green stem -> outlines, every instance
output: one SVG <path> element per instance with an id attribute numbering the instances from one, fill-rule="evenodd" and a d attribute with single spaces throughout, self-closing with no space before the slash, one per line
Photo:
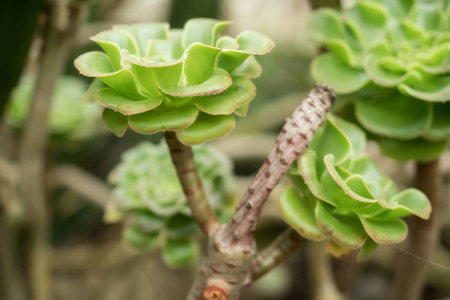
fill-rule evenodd
<path id="1" fill-rule="evenodd" d="M 255 256 L 250 271 L 250 275 L 247 283 L 250 284 L 258 279 L 282 263 L 294 253 L 304 244 L 306 240 L 290 227 L 284 231 L 266 248 Z"/>
<path id="2" fill-rule="evenodd" d="M 432 205 L 432 210 L 429 220 L 424 220 L 414 217 L 410 219 L 409 232 L 407 243 L 406 250 L 415 256 L 409 255 L 402 253 L 399 262 L 397 275 L 392 290 L 392 298 L 398 300 L 421 300 L 429 265 L 425 260 L 431 259 L 430 258 L 436 243 L 439 231 L 439 226 L 437 218 L 439 211 L 439 194 L 441 183 L 439 164 L 439 159 L 434 161 L 423 163 L 418 162 L 416 165 L 416 172 L 415 183 L 416 187 L 426 194 Z M 424 260 L 416 259 L 416 255 Z"/>
<path id="3" fill-rule="evenodd" d="M 198 174 L 196 165 L 194 159 L 194 155 L 191 148 L 181 143 L 174 132 L 165 132 L 165 139 L 170 151 L 171 157 L 181 184 L 193 217 L 207 237 L 211 231 L 216 228 L 219 223 L 218 219 L 209 202 L 202 186 L 201 180 Z"/>

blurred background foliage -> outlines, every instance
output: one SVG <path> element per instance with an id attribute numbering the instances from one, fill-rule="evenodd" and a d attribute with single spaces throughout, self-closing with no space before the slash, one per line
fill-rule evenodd
<path id="1" fill-rule="evenodd" d="M 122 241 L 122 224 L 107 224 L 103 222 L 103 206 L 111 194 L 105 178 L 120 160 L 122 153 L 143 141 L 159 142 L 161 135 L 144 136 L 129 130 L 121 140 L 108 131 L 93 117 L 89 124 L 95 124 L 95 132 L 82 139 L 74 139 L 62 134 L 52 134 L 46 155 L 48 175 L 49 240 L 52 247 L 50 257 L 52 284 L 52 299 L 77 300 L 83 299 L 110 300 L 183 299 L 195 275 L 195 264 L 174 270 L 167 267 L 157 252 L 136 250 Z M 81 82 L 80 89 L 89 83 L 85 77 L 79 75 L 73 65 L 73 59 L 85 51 L 100 49 L 87 38 L 112 25 L 150 21 L 169 21 L 172 27 L 181 27 L 191 17 L 207 17 L 233 21 L 233 25 L 225 30 L 232 36 L 244 30 L 256 30 L 270 36 L 277 44 L 270 54 L 257 58 L 263 67 L 262 76 L 255 80 L 257 93 L 246 118 L 239 118 L 234 131 L 228 137 L 210 143 L 226 153 L 233 159 L 237 185 L 237 194 L 241 195 L 270 150 L 277 134 L 287 117 L 299 104 L 313 84 L 308 70 L 312 58 L 320 49 L 310 43 L 306 34 L 306 22 L 312 6 L 305 0 L 104 0 L 89 1 L 88 13 L 80 25 L 64 69 L 64 74 Z M 0 5 L 0 22 L 3 40 L 9 42 L 0 48 L 0 118 L 2 125 L 0 132 L 0 155 L 12 159 L 16 157 L 21 129 L 16 126 L 26 110 L 26 99 L 14 99 L 24 86 L 13 89 L 18 83 L 20 73 L 24 79 L 36 72 L 47 14 L 47 3 L 34 0 L 4 0 Z M 338 288 L 349 295 L 351 299 L 386 299 L 393 274 L 392 264 L 398 256 L 406 254 L 391 246 L 381 246 L 370 261 L 357 264 L 355 254 L 340 260 L 333 260 L 332 265 Z M 308 251 L 313 245 L 309 242 L 302 250 L 250 288 L 244 290 L 242 299 L 271 300 L 311 299 L 313 281 L 307 263 L 314 251 Z M 288 182 L 282 183 L 272 194 L 265 208 L 262 221 L 256 233 L 258 246 L 262 248 L 277 236 L 286 226 L 279 216 L 277 205 L 278 196 Z M 402 188 L 412 185 L 412 165 L 395 162 L 380 155 L 376 146 L 369 143 L 368 149 L 372 156 Z M 450 296 L 450 272 L 442 267 L 432 265 L 424 299 L 443 299 Z M 450 267 L 450 224 L 448 217 L 450 210 L 448 201 L 441 213 L 444 225 L 433 260 L 443 266 Z M 72 115 L 72 109 L 59 116 L 59 122 L 72 130 L 79 129 L 84 123 Z M 442 164 L 445 188 L 441 195 L 450 194 L 450 157 L 445 153 Z M 0 299 L 9 299 L 4 296 L 6 292 L 4 267 L 0 269 Z M 336 1 L 312 1 L 315 7 L 336 5 Z M 78 95 L 81 91 L 67 90 L 68 96 Z M 58 105 L 54 94 L 55 111 Z M 79 112 L 79 108 L 74 108 L 73 113 Z"/>

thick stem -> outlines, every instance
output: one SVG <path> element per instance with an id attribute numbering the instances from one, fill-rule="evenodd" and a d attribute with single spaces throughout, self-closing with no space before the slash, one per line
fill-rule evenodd
<path id="1" fill-rule="evenodd" d="M 290 227 L 283 232 L 265 249 L 257 254 L 253 260 L 247 284 L 250 284 L 258 279 L 285 261 L 303 245 L 306 240 Z"/>
<path id="2" fill-rule="evenodd" d="M 165 132 L 165 138 L 171 154 L 172 161 L 175 167 L 181 184 L 193 217 L 204 233 L 208 236 L 210 232 L 218 226 L 219 222 L 217 217 L 211 206 L 203 189 L 200 177 L 199 177 L 194 159 L 194 156 L 191 147 L 185 145 L 180 142 L 174 132 Z"/>
<path id="3" fill-rule="evenodd" d="M 430 258 L 438 237 L 439 227 L 437 217 L 439 210 L 439 193 L 441 182 L 438 159 L 427 163 L 417 163 L 415 182 L 416 187 L 426 194 L 432 205 L 432 210 L 429 220 L 424 220 L 414 217 L 410 219 L 408 240 L 406 250 L 414 255 L 426 260 Z M 399 300 L 418 300 L 422 298 L 422 294 L 429 265 L 426 261 L 418 259 L 415 257 L 402 252 L 399 262 L 397 276 L 392 289 L 392 299 Z"/>
<path id="4" fill-rule="evenodd" d="M 256 175 L 238 206 L 230 223 L 219 227 L 209 238 L 206 255 L 200 269 L 200 273 L 195 281 L 187 298 L 189 300 L 212 300 L 216 299 L 225 300 L 235 300 L 239 298 L 239 294 L 249 276 L 250 268 L 252 264 L 255 252 L 255 245 L 253 233 L 263 207 L 270 193 L 295 159 L 305 151 L 317 129 L 324 120 L 326 112 L 330 108 L 335 97 L 334 92 L 325 85 L 318 85 L 309 93 L 307 97 L 290 117 L 280 133 L 268 158 Z"/>
<path id="5" fill-rule="evenodd" d="M 339 291 L 336 285 L 331 267 L 331 259 L 327 252 L 328 241 L 323 242 L 314 242 L 309 244 L 308 253 L 308 268 L 310 276 L 313 298 L 315 300 L 340 300 L 344 299 L 343 295 Z"/>
<path id="6" fill-rule="evenodd" d="M 50 283 L 47 258 L 47 212 L 45 200 L 45 162 L 47 142 L 47 125 L 52 96 L 56 82 L 61 74 L 73 39 L 78 25 L 81 13 L 81 6 L 68 6 L 60 7 L 57 2 L 53 2 L 51 9 L 48 25 L 46 30 L 40 65 L 29 115 L 24 130 L 20 152 L 20 164 L 22 180 L 22 198 L 26 206 L 30 237 L 29 242 L 29 268 L 33 299 L 40 300 L 46 300 L 50 298 Z M 61 18 L 65 17 L 68 12 L 68 18 L 67 23 L 61 23 Z"/>

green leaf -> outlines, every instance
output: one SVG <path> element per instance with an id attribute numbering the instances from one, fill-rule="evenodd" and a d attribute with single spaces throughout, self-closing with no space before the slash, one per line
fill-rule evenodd
<path id="1" fill-rule="evenodd" d="M 210 95 L 218 94 L 222 92 L 228 88 L 232 83 L 232 79 L 226 71 L 220 69 L 216 69 L 207 80 L 200 84 L 196 85 L 179 86 L 167 84 L 163 82 L 158 83 L 159 88 L 165 93 L 172 96 L 181 97 L 203 96 Z"/>
<path id="2" fill-rule="evenodd" d="M 203 113 L 199 113 L 198 117 L 192 125 L 185 129 L 178 131 L 177 135 L 179 139 L 183 144 L 190 145 L 197 145 L 213 139 L 220 138 L 225 136 L 234 128 L 235 124 L 235 120 L 233 115 L 220 115 L 216 116 L 210 115 Z"/>
<path id="3" fill-rule="evenodd" d="M 378 244 L 370 238 L 369 237 L 361 248 L 358 254 L 357 259 L 358 262 L 368 259 L 371 256 L 378 246 Z"/>
<path id="4" fill-rule="evenodd" d="M 184 72 L 188 85 L 196 85 L 202 83 L 210 77 L 215 68 L 215 64 L 216 58 L 220 51 L 220 49 L 212 47 L 207 46 L 199 43 L 195 43 L 190 45 L 186 52 L 187 56 L 184 65 Z"/>
<path id="5" fill-rule="evenodd" d="M 376 182 L 383 186 L 387 185 L 390 182 L 392 182 L 387 175 L 384 174 L 378 167 L 369 157 L 366 153 L 355 160 L 351 170 L 353 173 L 361 175 L 365 181 L 369 181 Z"/>
<path id="6" fill-rule="evenodd" d="M 377 243 L 385 244 L 398 243 L 404 240 L 408 232 L 408 228 L 406 224 L 403 220 L 395 219 L 397 220 L 382 220 L 382 221 L 360 217 L 361 222 L 368 235 Z"/>
<path id="7" fill-rule="evenodd" d="M 192 105 L 188 105 L 174 109 L 168 109 L 164 107 L 159 107 L 149 111 L 139 114 L 129 116 L 129 124 L 131 128 L 140 133 L 147 134 L 151 134 L 160 131 L 175 131 L 183 129 L 191 125 L 197 117 L 198 113 L 198 109 Z"/>
<path id="8" fill-rule="evenodd" d="M 210 46 L 215 46 L 217 36 L 222 29 L 226 26 L 230 24 L 230 22 L 225 21 L 219 21 L 211 19 L 204 19 L 198 18 L 196 19 L 192 19 L 186 22 L 183 32 L 182 43 L 183 46 L 186 50 L 192 43 L 198 42 Z"/>
<path id="9" fill-rule="evenodd" d="M 159 237 L 159 232 L 155 232 L 149 233 L 144 232 L 137 226 L 127 226 L 123 234 L 126 241 L 131 245 L 136 248 L 144 250 L 148 250 L 153 248 L 157 245 Z"/>
<path id="10" fill-rule="evenodd" d="M 432 121 L 429 127 L 425 131 L 424 135 L 427 139 L 434 140 L 442 140 L 448 138 L 450 135 L 450 101 L 445 103 L 435 103 L 432 105 L 433 109 L 433 116 Z"/>
<path id="11" fill-rule="evenodd" d="M 116 70 L 120 70 L 122 68 L 121 63 L 121 49 L 126 49 L 132 54 L 138 54 L 138 48 L 134 40 L 129 33 L 124 31 L 112 30 L 106 30 L 108 31 L 103 31 L 92 37 L 90 39 L 95 42 L 104 50 L 111 60 L 112 63 Z"/>
<path id="12" fill-rule="evenodd" d="M 330 190 L 328 190 L 326 186 L 325 189 L 328 194 L 331 190 L 339 196 L 343 206 L 346 202 L 348 206 L 349 205 L 354 205 L 357 207 L 364 207 L 367 206 L 362 204 L 356 203 L 352 204 L 352 202 L 349 197 L 353 198 L 355 200 L 365 203 L 373 203 L 377 201 L 374 198 L 363 179 L 360 175 L 354 174 L 346 179 L 344 180 L 337 171 L 335 167 L 334 158 L 332 154 L 327 154 L 324 159 L 326 168 L 328 172 L 324 172 L 322 176 L 321 181 L 323 184 L 329 186 Z M 337 206 L 340 207 L 341 206 L 336 197 Z M 335 183 L 336 185 L 332 184 Z"/>
<path id="13" fill-rule="evenodd" d="M 103 111 L 102 117 L 105 124 L 108 129 L 113 132 L 116 136 L 121 137 L 123 136 L 128 126 L 128 121 L 127 117 L 118 112 L 113 111 L 113 110 L 106 108 Z"/>
<path id="14" fill-rule="evenodd" d="M 340 118 L 336 118 L 329 114 L 328 113 L 328 118 L 330 118 L 345 135 L 350 141 L 351 148 L 351 152 L 350 156 L 355 157 L 359 155 L 359 154 L 363 152 L 366 146 L 366 137 L 363 131 L 359 127 Z"/>
<path id="15" fill-rule="evenodd" d="M 85 93 L 82 98 L 82 103 L 94 103 L 96 102 L 95 98 L 95 94 L 100 90 L 106 87 L 107 87 L 99 78 L 95 78 L 90 85 L 88 89 Z"/>
<path id="16" fill-rule="evenodd" d="M 260 76 L 262 72 L 262 68 L 254 56 L 249 56 L 242 64 L 235 69 L 234 70 L 231 74 L 235 76 L 242 76 L 252 78 L 256 78 Z"/>
<path id="17" fill-rule="evenodd" d="M 155 60 L 162 57 L 163 61 L 170 62 L 180 59 L 183 55 L 184 51 L 181 45 L 181 40 L 152 40 L 148 42 L 147 56 L 151 60 Z"/>
<path id="18" fill-rule="evenodd" d="M 250 79 L 243 77 L 233 77 L 233 83 L 230 87 L 220 94 L 209 96 L 197 97 L 193 99 L 194 103 L 200 110 L 209 114 L 216 115 L 230 114 L 237 108 L 249 102 L 253 99 L 255 95 L 256 89 L 254 85 Z"/>
<path id="19" fill-rule="evenodd" d="M 317 172 L 316 166 L 317 154 L 311 149 L 306 149 L 303 155 L 299 158 L 298 163 L 298 170 L 304 179 L 306 184 L 313 195 L 318 198 L 332 205 L 337 206 L 336 202 L 331 198 L 326 195 L 322 184 L 318 178 L 319 176 Z"/>
<path id="20" fill-rule="evenodd" d="M 387 94 L 383 93 L 372 99 L 363 101 L 357 101 L 355 112 L 358 120 L 365 128 L 374 133 L 379 135 L 401 139 L 409 139 L 417 137 L 428 127 L 432 119 L 432 104 L 402 95 L 396 92 L 392 92 Z"/>
<path id="21" fill-rule="evenodd" d="M 334 156 L 334 160 L 337 165 L 345 161 L 349 156 L 351 152 L 351 144 L 349 138 L 342 131 L 337 125 L 332 118 L 326 118 L 325 128 L 316 147 L 317 156 L 320 161 L 328 154 L 332 154 Z M 320 169 L 318 165 L 319 173 L 321 168 Z"/>
<path id="22" fill-rule="evenodd" d="M 148 45 L 150 40 L 167 40 L 169 36 L 169 30 L 170 26 L 169 23 L 161 22 L 163 23 L 153 23 L 150 22 L 146 23 L 142 23 L 127 25 L 117 25 L 113 26 L 114 30 L 126 31 L 136 40 L 139 47 L 140 56 L 145 56 L 148 52 Z"/>
<path id="23" fill-rule="evenodd" d="M 406 67 L 401 60 L 392 56 L 386 56 L 379 58 L 373 57 L 375 56 L 368 54 L 364 62 L 364 69 L 368 76 L 378 85 L 385 87 L 394 87 L 398 85 L 407 79 L 410 73 L 406 71 Z"/>
<path id="24" fill-rule="evenodd" d="M 427 198 L 425 194 L 420 191 L 416 189 L 407 189 L 398 194 L 393 197 L 390 201 L 398 205 L 395 209 L 391 210 L 387 210 L 373 217 L 381 220 L 392 219 L 396 219 L 401 218 L 408 215 L 413 214 L 423 219 L 428 219 L 431 212 L 431 205 Z"/>
<path id="25" fill-rule="evenodd" d="M 169 267 L 176 268 L 184 266 L 194 261 L 198 255 L 199 251 L 198 246 L 196 242 L 189 239 L 169 239 L 164 246 L 162 250 L 162 257 L 164 261 Z"/>
<path id="26" fill-rule="evenodd" d="M 435 102 L 442 102 L 450 100 L 450 76 L 427 76 L 423 81 L 411 84 L 407 82 L 399 85 L 399 90 L 402 92 L 412 96 L 416 98 L 428 101 Z"/>
<path id="27" fill-rule="evenodd" d="M 388 139 L 379 139 L 379 144 L 380 148 L 384 154 L 389 156 L 395 159 L 402 160 L 409 160 L 411 159 L 424 162 L 433 160 L 440 156 L 440 154 L 445 150 L 446 144 L 446 140 L 442 141 L 434 142 L 424 140 L 420 138 L 412 140 L 407 141 L 403 141 Z"/>
<path id="28" fill-rule="evenodd" d="M 198 233 L 198 227 L 195 221 L 191 216 L 187 216 L 182 214 L 177 214 L 170 219 L 167 225 L 169 239 L 179 239 L 188 237 Z"/>
<path id="29" fill-rule="evenodd" d="M 384 38 L 385 32 L 385 27 L 388 17 L 387 12 L 384 6 L 373 1 L 357 2 L 354 6 L 344 12 L 345 19 L 347 24 L 352 30 L 362 44 L 368 44 Z"/>
<path id="30" fill-rule="evenodd" d="M 315 81 L 319 83 L 326 83 L 331 87 L 339 94 L 346 94 L 358 91 L 371 81 L 369 77 L 362 71 L 350 67 L 346 65 L 341 61 L 332 53 L 328 53 L 319 56 L 314 59 L 311 65 L 311 72 Z"/>
<path id="31" fill-rule="evenodd" d="M 314 209 L 315 203 L 307 200 L 299 195 L 299 194 L 293 187 L 288 187 L 282 193 L 279 200 L 279 207 L 282 218 L 294 229 L 305 238 L 315 240 L 322 240 L 326 237 L 317 224 L 315 218 Z"/>
<path id="32" fill-rule="evenodd" d="M 317 223 L 322 230 L 324 232 L 336 243 L 342 247 L 356 249 L 363 245 L 367 238 L 367 234 L 359 221 L 356 217 L 333 214 L 330 206 L 318 200 L 315 211 L 315 215 Z"/>
<path id="33" fill-rule="evenodd" d="M 239 34 L 236 40 L 239 46 L 238 49 L 226 49 L 222 51 L 219 55 L 217 59 L 217 67 L 222 68 L 228 72 L 232 72 L 234 70 L 239 66 L 251 55 L 262 55 L 267 53 L 275 46 L 272 40 L 266 36 L 260 33 L 252 31 L 246 31 L 240 34 Z"/>
<path id="34" fill-rule="evenodd" d="M 162 103 L 164 96 L 155 97 L 151 97 L 144 100 L 131 100 L 127 97 L 121 94 L 120 94 L 109 88 L 105 88 L 97 92 L 96 99 L 100 104 L 113 110 L 118 111 L 124 115 L 129 115 L 141 113 L 152 109 L 158 106 Z"/>
<path id="35" fill-rule="evenodd" d="M 147 97 L 141 92 L 133 73 L 128 69 L 123 69 L 115 72 L 114 69 L 109 58 L 105 53 L 95 51 L 86 53 L 78 57 L 75 62 L 75 65 L 82 74 L 89 77 L 98 77 L 107 85 L 120 93 L 135 99 L 144 99 Z"/>
<path id="36" fill-rule="evenodd" d="M 234 113 L 239 116 L 244 117 L 246 116 L 248 111 L 249 105 L 251 103 L 247 103 L 238 107 L 234 110 Z"/>

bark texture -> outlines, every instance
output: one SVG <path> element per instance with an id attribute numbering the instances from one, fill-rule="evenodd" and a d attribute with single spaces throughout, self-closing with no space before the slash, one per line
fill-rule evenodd
<path id="1" fill-rule="evenodd" d="M 252 276 L 250 271 L 255 257 L 256 250 L 253 234 L 263 207 L 271 191 L 278 183 L 289 167 L 306 149 L 313 137 L 317 129 L 322 123 L 328 110 L 331 106 L 335 98 L 334 92 L 325 85 L 317 85 L 296 110 L 288 119 L 276 141 L 271 153 L 252 181 L 246 193 L 239 203 L 230 224 L 222 225 L 210 235 L 206 255 L 203 261 L 197 278 L 187 298 L 189 300 L 211 300 L 215 299 L 226 300 L 237 300 L 241 290 Z M 273 247 L 274 252 L 280 251 L 277 247 Z M 276 263 L 270 263 L 272 268 Z M 273 256 L 266 253 L 267 257 Z"/>

